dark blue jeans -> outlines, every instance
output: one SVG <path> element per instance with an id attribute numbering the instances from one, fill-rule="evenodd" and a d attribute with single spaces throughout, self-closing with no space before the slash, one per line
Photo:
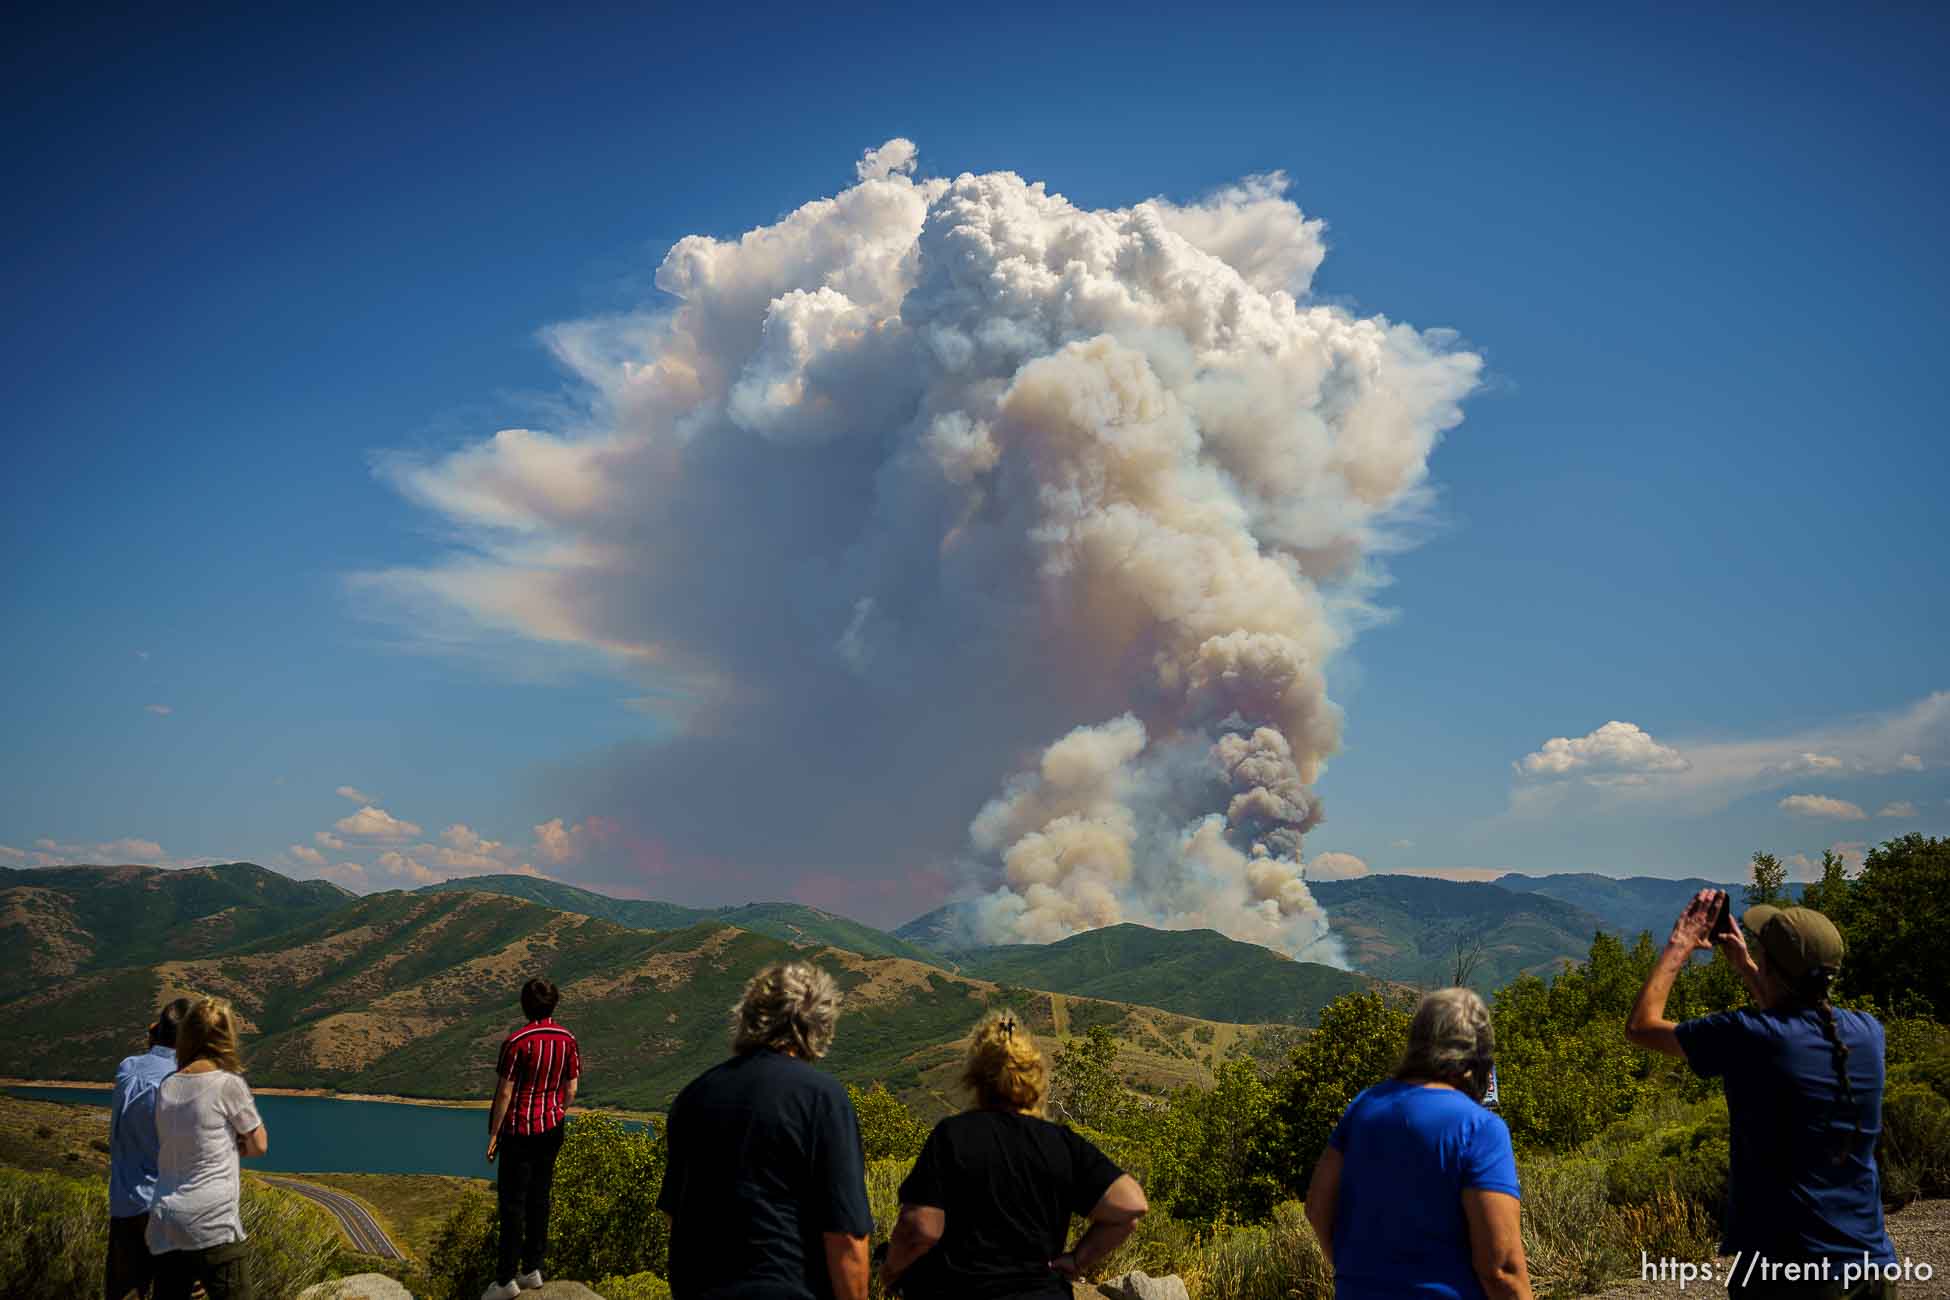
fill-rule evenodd
<path id="1" fill-rule="evenodd" d="M 563 1142 L 564 1126 L 559 1125 L 538 1135 L 503 1134 L 498 1144 L 497 1192 L 500 1232 L 498 1281 L 512 1280 L 520 1273 L 540 1271 L 546 1250 L 554 1167 Z"/>

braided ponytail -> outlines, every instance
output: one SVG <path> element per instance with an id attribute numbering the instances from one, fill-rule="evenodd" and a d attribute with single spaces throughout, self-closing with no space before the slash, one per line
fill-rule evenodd
<path id="1" fill-rule="evenodd" d="M 1831 1048 L 1831 1057 L 1839 1089 L 1838 1105 L 1847 1106 L 1852 1124 L 1852 1140 L 1844 1144 L 1839 1142 L 1832 1157 L 1832 1163 L 1841 1164 L 1862 1134 L 1861 1119 L 1846 1065 L 1850 1050 L 1840 1037 L 1828 991 L 1835 972 L 1825 967 L 1817 967 L 1809 973 L 1798 991 L 1805 1001 L 1812 1003 L 1820 1021 L 1823 1033 Z"/>

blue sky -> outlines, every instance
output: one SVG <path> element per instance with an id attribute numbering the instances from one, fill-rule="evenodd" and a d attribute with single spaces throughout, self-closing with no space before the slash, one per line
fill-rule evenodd
<path id="1" fill-rule="evenodd" d="M 1950 827 L 1950 616 L 1942 600 L 1949 470 L 1939 395 L 1950 273 L 1943 241 L 1946 20 L 1930 13 L 1450 12 L 1202 9 L 1195 14 L 988 9 L 964 21 L 909 8 L 842 16 L 724 11 L 491 17 L 47 16 L 6 57 L 8 419 L 0 517 L 9 636 L 0 646 L 0 840 L 12 861 L 253 859 L 299 874 L 351 861 L 379 888 L 387 852 L 441 875 L 497 860 L 615 889 L 698 902 L 795 895 L 891 923 L 931 902 L 930 863 L 883 850 L 852 870 L 798 860 L 785 824 L 775 853 L 676 854 L 632 821 L 630 785 L 601 774 L 669 735 L 669 717 L 627 706 L 646 684 L 597 650 L 457 629 L 374 606 L 351 576 L 432 564 L 454 546 L 454 527 L 379 471 L 393 455 L 434 458 L 508 428 L 564 429 L 585 419 L 589 395 L 540 340 L 549 325 L 671 307 L 652 280 L 666 249 L 688 233 L 733 238 L 852 184 L 861 151 L 900 136 L 919 145 L 918 177 L 1012 170 L 1091 209 L 1197 198 L 1249 175 L 1285 171 L 1291 200 L 1327 226 L 1315 300 L 1461 335 L 1485 376 L 1429 462 L 1435 497 L 1375 599 L 1392 613 L 1325 667 L 1346 722 L 1307 851 L 1354 854 L 1374 870 L 1483 868 L 1729 876 L 1756 847 L 1788 855 Z M 1616 719 L 1645 732 L 1560 749 Z M 332 829 L 368 805 L 419 833 L 368 821 Z"/>

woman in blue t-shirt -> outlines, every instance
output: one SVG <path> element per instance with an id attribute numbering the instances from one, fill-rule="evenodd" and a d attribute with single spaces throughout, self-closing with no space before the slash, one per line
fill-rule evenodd
<path id="1" fill-rule="evenodd" d="M 1737 1274 L 1725 1280 L 1732 1295 L 1893 1298 L 1897 1258 L 1885 1229 L 1875 1157 L 1884 1082 L 1884 1035 L 1874 1015 L 1832 1006 L 1828 992 L 1840 968 L 1845 945 L 1831 921 L 1817 910 L 1753 906 L 1740 919 L 1757 943 L 1750 953 L 1742 928 L 1725 921 L 1723 891 L 1702 889 L 1682 912 L 1627 1021 L 1626 1036 L 1640 1047 L 1683 1058 L 1702 1077 L 1723 1077 L 1729 1116 L 1729 1182 L 1723 1250 L 1738 1254 Z M 1666 1004 L 1678 972 L 1696 951 L 1717 944 L 1744 981 L 1756 1006 L 1675 1023 L 1665 1018 Z"/>
<path id="2" fill-rule="evenodd" d="M 1490 1083 L 1494 1041 L 1488 1010 L 1479 996 L 1467 988 L 1447 988 L 1425 995 L 1412 1020 L 1405 1055 L 1393 1078 L 1365 1090 L 1349 1105 L 1313 1173 L 1306 1200 L 1306 1215 L 1334 1264 L 1336 1300 L 1426 1297 L 1444 1300 L 1529 1300 L 1531 1292 L 1520 1232 L 1520 1188 L 1507 1124 L 1480 1103 Z"/>

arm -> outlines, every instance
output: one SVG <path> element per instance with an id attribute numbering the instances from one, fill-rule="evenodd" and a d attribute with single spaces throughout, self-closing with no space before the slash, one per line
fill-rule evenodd
<path id="1" fill-rule="evenodd" d="M 890 1239 L 887 1255 L 881 1270 L 881 1283 L 883 1291 L 891 1292 L 908 1269 L 939 1242 L 945 1230 L 945 1211 L 936 1207 L 917 1205 L 903 1205 Z"/>
<path id="2" fill-rule="evenodd" d="M 487 1158 L 490 1162 L 495 1159 L 498 1147 L 498 1137 L 512 1103 L 515 1090 L 515 1083 L 512 1077 L 503 1077 L 499 1083 L 490 1110 Z"/>
<path id="3" fill-rule="evenodd" d="M 1105 1192 L 1088 1216 L 1089 1225 L 1070 1250 L 1050 1263 L 1053 1269 L 1068 1278 L 1075 1279 L 1088 1274 L 1105 1257 L 1128 1239 L 1138 1222 L 1148 1211 L 1148 1202 L 1138 1182 L 1128 1174 L 1120 1174 Z"/>
<path id="4" fill-rule="evenodd" d="M 834 1300 L 867 1300 L 870 1271 L 870 1250 L 868 1237 L 839 1232 L 824 1232 L 823 1236 L 828 1273 L 832 1284 Z"/>
<path id="5" fill-rule="evenodd" d="M 1675 1032 L 1676 1024 L 1665 1017 L 1665 1007 L 1678 974 L 1696 949 L 1712 947 L 1709 934 L 1719 891 L 1704 888 L 1689 903 L 1677 921 L 1666 944 L 1627 1018 L 1625 1033 L 1629 1041 L 1642 1048 L 1681 1058 L 1685 1055 Z"/>
<path id="6" fill-rule="evenodd" d="M 1532 1295 L 1520 1229 L 1520 1202 L 1506 1193 L 1469 1188 L 1461 1193 L 1470 1242 L 1473 1268 L 1486 1294 L 1493 1300 L 1531 1300 Z"/>
<path id="7" fill-rule="evenodd" d="M 1323 1152 L 1313 1171 L 1305 1199 L 1305 1213 L 1323 1252 L 1331 1262 L 1333 1247 L 1333 1232 L 1336 1216 L 1343 1157 L 1340 1151 L 1330 1146 Z"/>
<path id="8" fill-rule="evenodd" d="M 261 1123 L 250 1132 L 238 1135 L 238 1148 L 240 1156 L 248 1158 L 262 1156 L 268 1152 L 268 1129 Z"/>

